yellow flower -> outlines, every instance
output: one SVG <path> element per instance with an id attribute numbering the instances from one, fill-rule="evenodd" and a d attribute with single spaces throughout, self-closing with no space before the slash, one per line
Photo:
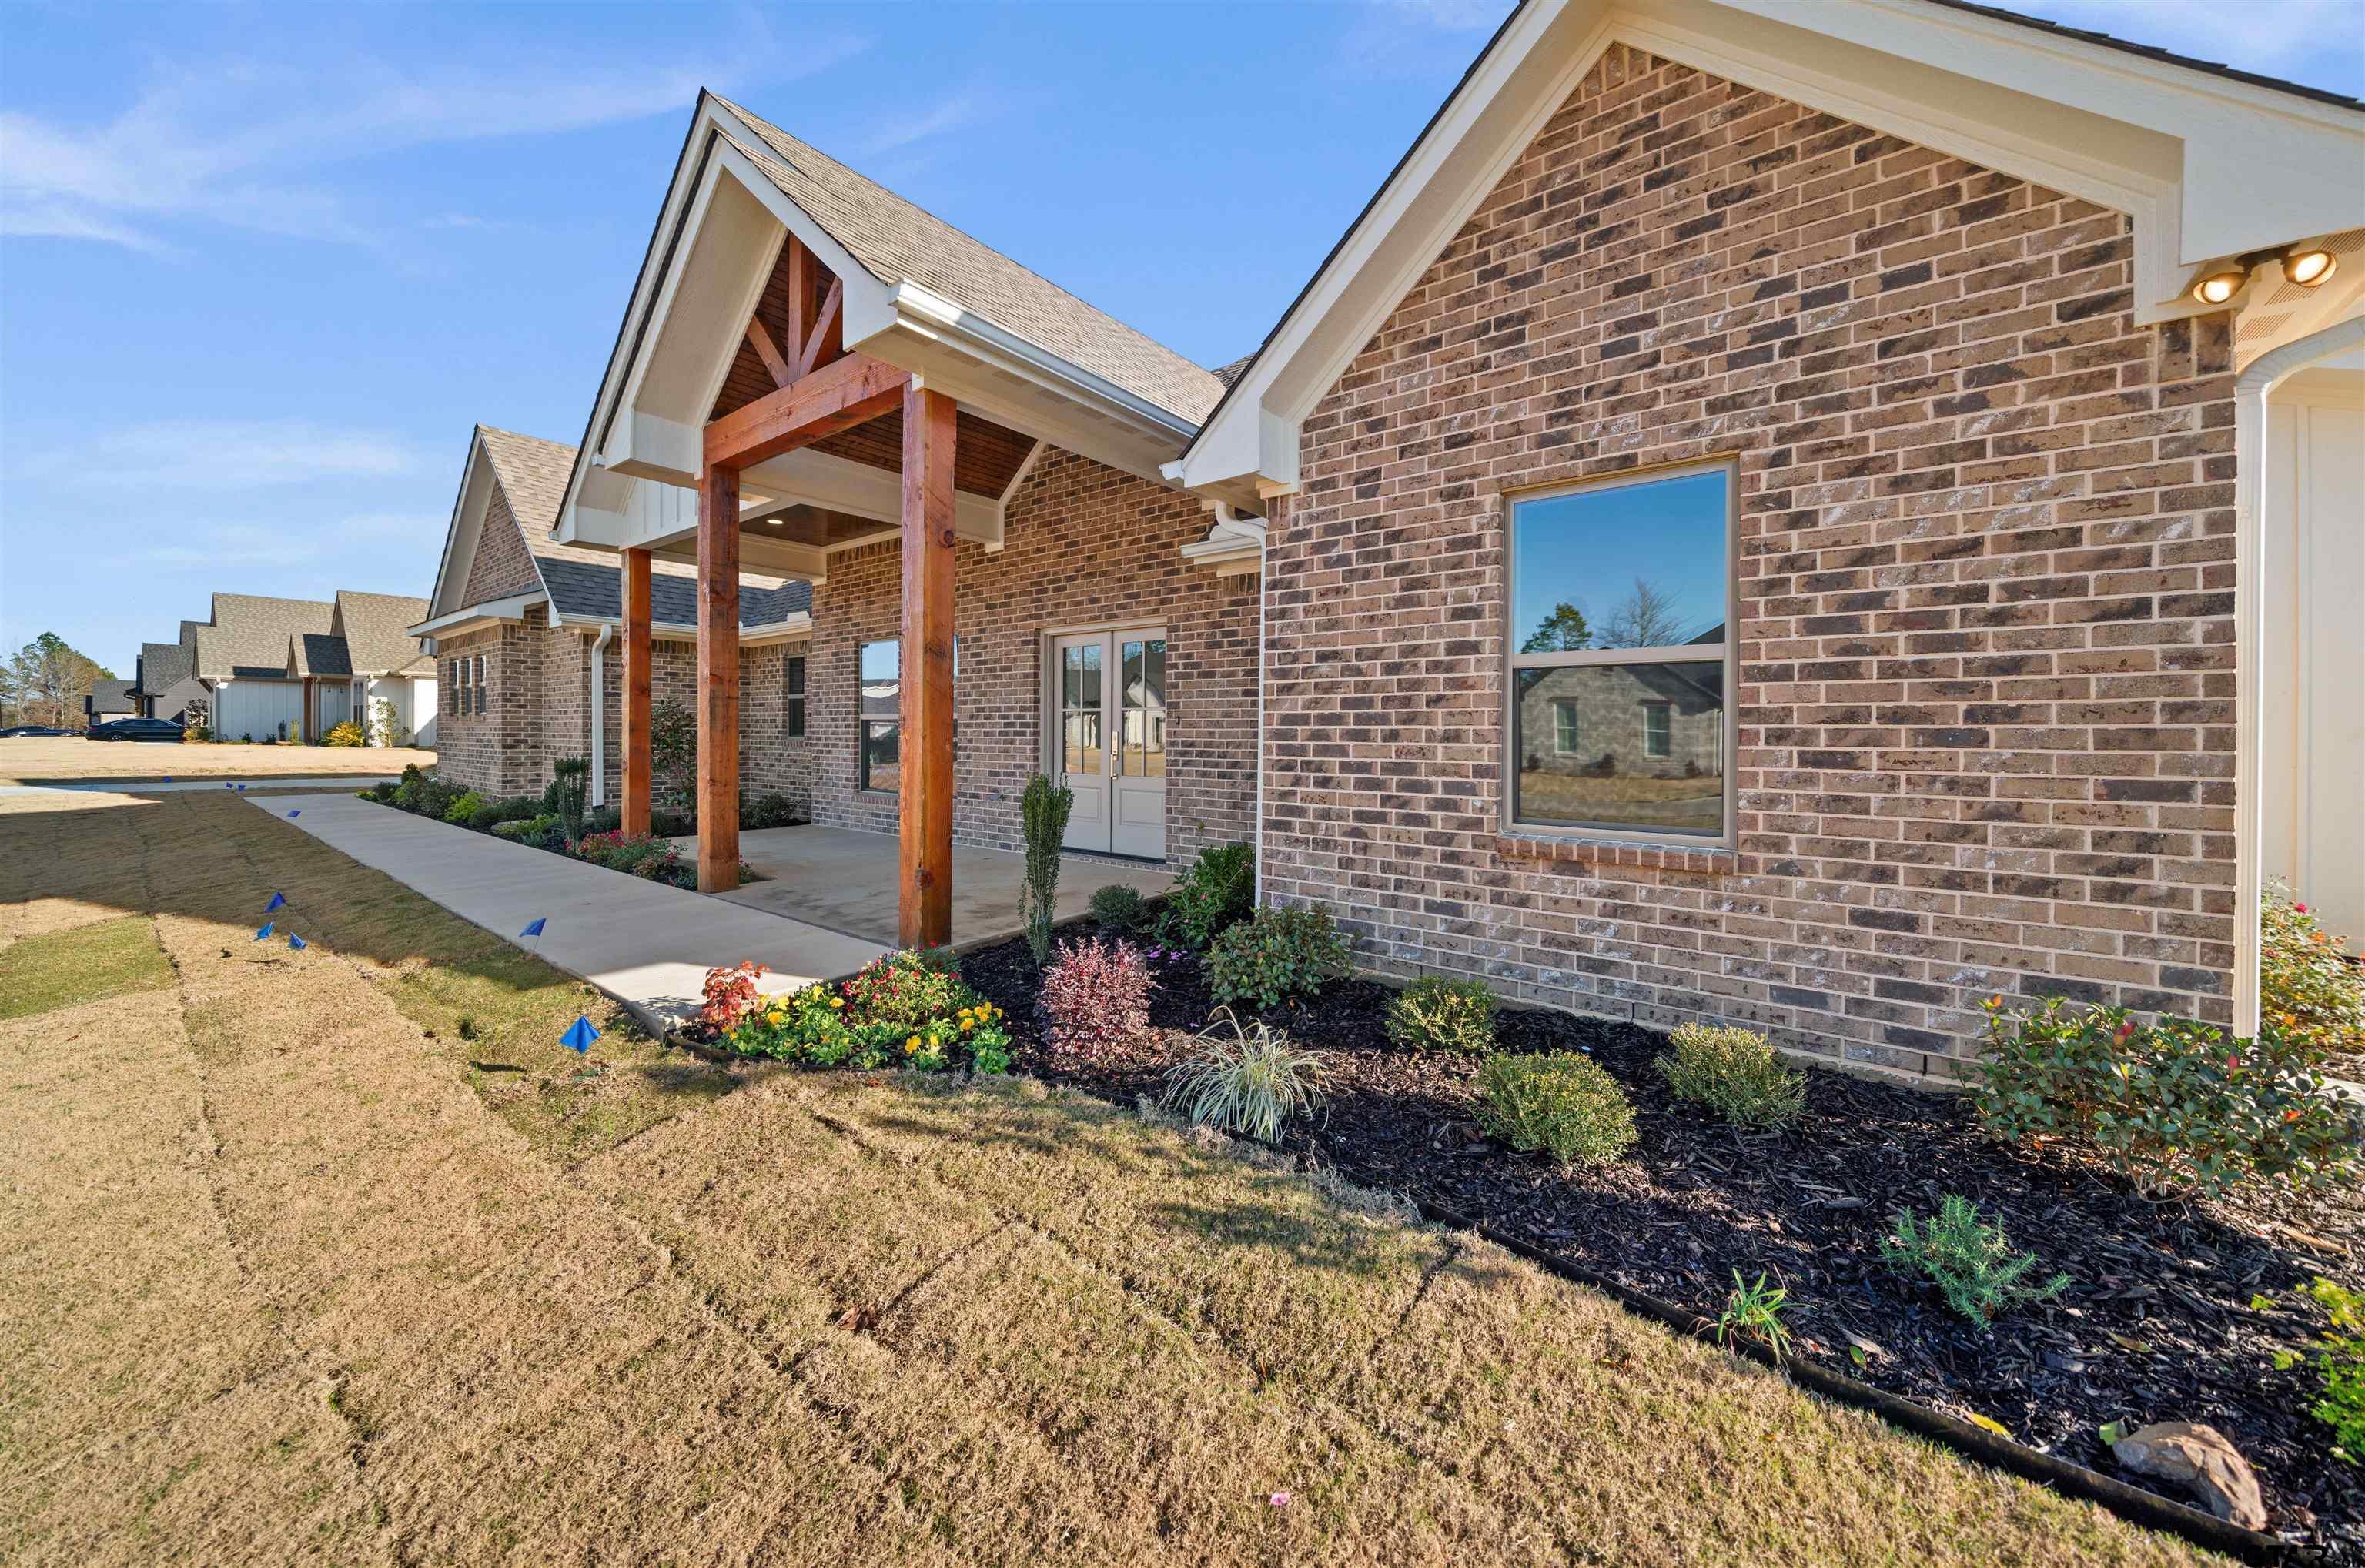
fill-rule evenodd
<path id="1" fill-rule="evenodd" d="M 843 999 L 833 995 L 829 1000 L 829 1005 L 835 1008 L 842 1008 L 844 1004 Z"/>
<path id="2" fill-rule="evenodd" d="M 965 1015 L 960 1022 L 960 1027 L 963 1032 L 968 1032 L 974 1027 L 975 1020 Z"/>
<path id="3" fill-rule="evenodd" d="M 906 1051 L 913 1051 L 918 1049 L 919 1038 L 916 1035 L 907 1039 Z"/>

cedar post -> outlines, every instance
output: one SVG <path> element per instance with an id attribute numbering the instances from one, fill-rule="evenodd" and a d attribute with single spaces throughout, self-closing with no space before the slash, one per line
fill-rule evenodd
<path id="1" fill-rule="evenodd" d="M 955 403 L 948 396 L 921 386 L 914 379 L 903 394 L 902 510 L 901 540 L 900 840 L 899 938 L 904 947 L 942 945 L 950 938 L 953 765 L 954 526 Z"/>
<path id="2" fill-rule="evenodd" d="M 736 467 L 710 464 L 701 475 L 698 525 L 699 612 L 698 806 L 698 887 L 702 893 L 728 890 L 739 885 L 739 711 L 740 700 L 739 594 L 739 476 Z"/>
<path id="3" fill-rule="evenodd" d="M 622 688 L 622 790 L 620 826 L 626 834 L 642 834 L 650 831 L 652 797 L 651 746 L 653 695 L 651 609 L 651 555 L 649 550 L 626 548 L 622 553 L 623 667 Z M 604 702 L 604 692 L 595 694 L 594 700 Z"/>

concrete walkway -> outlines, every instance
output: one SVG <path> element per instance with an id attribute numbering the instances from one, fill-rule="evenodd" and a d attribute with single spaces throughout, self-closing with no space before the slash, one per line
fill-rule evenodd
<path id="1" fill-rule="evenodd" d="M 743 832 L 741 857 L 766 879 L 715 897 L 880 942 L 894 943 L 899 932 L 899 844 L 893 834 L 810 825 Z M 1024 929 L 1018 910 L 1025 867 L 1024 855 L 956 843 L 952 867 L 951 943 L 958 947 L 1017 934 Z M 1132 887 L 1148 898 L 1166 892 L 1174 879 L 1162 865 L 1098 860 L 1063 856 L 1054 918 L 1062 920 L 1086 913 L 1093 891 L 1113 883 Z M 696 839 L 692 836 L 674 840 L 687 857 L 695 857 Z"/>
<path id="2" fill-rule="evenodd" d="M 654 1029 L 671 1026 L 696 1012 L 706 970 L 750 958 L 770 968 L 760 988 L 774 992 L 851 972 L 887 950 L 879 945 L 770 913 L 656 883 L 337 793 L 269 797 L 250 803 L 281 817 L 301 812 L 290 823 L 365 865 L 380 870 L 454 913 L 588 981 L 629 1007 Z M 542 937 L 520 940 L 517 934 L 537 916 L 547 920 Z"/>

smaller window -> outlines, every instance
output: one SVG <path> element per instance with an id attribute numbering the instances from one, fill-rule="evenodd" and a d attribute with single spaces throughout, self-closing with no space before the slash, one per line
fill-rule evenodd
<path id="1" fill-rule="evenodd" d="M 900 639 L 891 639 L 863 644 L 859 651 L 858 687 L 859 698 L 858 783 L 861 790 L 892 792 L 900 790 Z"/>
<path id="2" fill-rule="evenodd" d="M 1648 758 L 1666 759 L 1671 755 L 1671 707 L 1668 703 L 1653 701 L 1645 705 L 1643 711 L 1645 754 Z"/>
<path id="3" fill-rule="evenodd" d="M 476 658 L 474 688 L 476 711 L 481 715 L 487 711 L 487 656 L 479 654 Z"/>
<path id="4" fill-rule="evenodd" d="M 789 655 L 786 660 L 785 677 L 786 697 L 785 732 L 790 738 L 802 737 L 806 732 L 806 659 L 804 655 Z"/>
<path id="5" fill-rule="evenodd" d="M 1555 752 L 1562 756 L 1580 755 L 1582 747 L 1582 732 L 1578 702 L 1564 700 L 1555 702 Z"/>

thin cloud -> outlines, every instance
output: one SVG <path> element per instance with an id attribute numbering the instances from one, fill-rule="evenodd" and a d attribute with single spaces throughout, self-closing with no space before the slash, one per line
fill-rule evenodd
<path id="1" fill-rule="evenodd" d="M 155 252 L 171 248 L 163 231 L 182 223 L 204 222 L 286 236 L 368 246 L 382 245 L 382 227 L 316 176 L 353 159 L 433 144 L 564 133 L 685 109 L 701 84 L 757 72 L 778 81 L 824 71 L 867 48 L 865 39 L 802 39 L 793 61 L 734 59 L 670 64 L 545 62 L 538 68 L 491 73 L 459 64 L 417 74 L 367 62 L 341 66 L 224 62 L 171 72 L 152 79 L 129 108 L 103 126 L 75 127 L 18 112 L 0 112 L 0 231 L 95 241 Z"/>
<path id="2" fill-rule="evenodd" d="M 873 157 L 904 149 L 925 140 L 971 126 L 1000 112 L 1001 102 L 975 85 L 944 98 L 926 113 L 898 120 L 876 133 L 862 145 L 863 154 Z"/>
<path id="3" fill-rule="evenodd" d="M 1344 62 L 1349 72 L 1367 78 L 1434 74 L 1444 59 L 1453 59 L 1457 66 L 1512 10 L 1510 0 L 1380 0 L 1363 6 L 1340 42 Z"/>
<path id="4" fill-rule="evenodd" d="M 251 489 L 331 481 L 381 480 L 409 475 L 420 467 L 423 458 L 408 442 L 379 432 L 333 428 L 297 420 L 174 420 L 125 428 L 69 448 L 46 451 L 22 466 L 21 477 L 38 480 L 80 476 L 111 488 L 167 491 Z"/>

